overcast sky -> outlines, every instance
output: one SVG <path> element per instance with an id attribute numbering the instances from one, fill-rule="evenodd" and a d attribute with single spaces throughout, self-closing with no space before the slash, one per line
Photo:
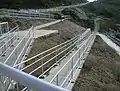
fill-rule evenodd
<path id="1" fill-rule="evenodd" d="M 90 2 L 96 1 L 94 0 L 86 0 Z"/>

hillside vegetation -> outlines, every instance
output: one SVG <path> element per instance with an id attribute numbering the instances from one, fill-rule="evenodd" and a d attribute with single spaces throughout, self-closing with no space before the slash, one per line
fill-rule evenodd
<path id="1" fill-rule="evenodd" d="M 86 0 L 1 0 L 0 3 L 0 8 L 4 8 L 2 7 L 7 8 L 47 8 L 59 6 L 64 5 L 68 5 L 82 3 L 88 1 Z"/>
<path id="2" fill-rule="evenodd" d="M 95 15 L 95 17 L 99 17 L 97 16 L 101 17 L 102 21 L 101 22 L 101 30 L 105 31 L 109 31 L 110 28 L 114 29 L 116 32 L 118 30 L 116 24 L 119 24 L 120 22 L 120 0 L 99 0 L 95 2 L 93 2 L 91 3 L 83 7 L 82 7 L 87 14 L 90 15 L 91 13 Z"/>

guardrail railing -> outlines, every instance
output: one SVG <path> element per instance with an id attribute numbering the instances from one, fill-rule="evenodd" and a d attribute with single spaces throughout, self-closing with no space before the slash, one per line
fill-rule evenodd
<path id="1" fill-rule="evenodd" d="M 120 46 L 120 39 L 119 39 L 112 35 L 106 33 L 105 35 L 108 37 L 119 46 Z"/>
<path id="2" fill-rule="evenodd" d="M 9 66 L 5 64 L 0 63 L 0 77 L 1 79 L 1 75 L 8 76 L 10 79 L 14 79 L 14 81 L 18 82 L 26 86 L 30 89 L 32 89 L 32 91 L 68 91 L 64 89 L 57 86 L 44 81 L 37 78 L 33 76 L 27 74 L 23 72 Z M 1 89 L 0 87 L 1 91 L 7 91 L 7 89 L 5 89 L 6 85 L 2 83 L 4 82 L 0 81 L 2 87 Z M 20 91 L 18 87 L 18 85 L 14 87 L 12 87 L 10 91 Z"/>
<path id="3" fill-rule="evenodd" d="M 29 13 L 21 13 L 17 12 L 19 13 L 10 13 L 4 14 L 0 14 L 0 17 L 4 17 L 15 18 L 19 18 L 32 19 L 48 19 L 55 20 L 56 15 L 51 14 L 39 13 L 35 14 L 37 13 L 31 13 L 33 14 Z"/>
<path id="4" fill-rule="evenodd" d="M 11 60 L 17 60 L 19 55 L 21 54 L 21 50 L 23 49 L 26 44 L 27 43 L 29 42 L 26 42 L 33 38 L 33 25 L 28 31 L 27 33 L 20 41 L 16 46 L 14 49 L 4 62 L 6 64 Z M 13 61 L 13 63 L 14 63 L 14 62 Z"/>
<path id="5" fill-rule="evenodd" d="M 13 66 L 11 67 L 10 67 L 1 63 L 0 64 L 0 80 L 1 84 L 0 87 L 2 90 L 3 91 L 27 91 L 25 90 L 34 91 L 67 91 L 67 90 L 72 82 L 77 70 L 76 69 L 80 67 L 82 67 L 83 63 L 82 60 L 84 60 L 86 53 L 93 42 L 94 42 L 95 34 L 90 31 L 89 29 L 81 35 L 76 36 L 73 38 L 61 44 L 47 50 L 41 53 L 26 60 L 22 61 L 21 62 L 22 54 L 26 51 L 24 51 L 30 42 L 30 41 L 32 37 L 32 29 L 25 35 L 28 37 L 24 37 L 18 45 L 16 46 L 20 45 L 20 43 L 27 43 L 22 45 L 24 45 L 24 47 L 20 53 L 16 55 L 15 56 L 17 47 L 15 48 L 11 54 L 6 60 L 4 63 L 7 63 L 9 59 L 10 60 L 15 60 L 13 64 L 9 66 Z M 39 79 L 43 79 L 46 80 L 46 77 L 50 75 L 49 71 L 55 67 L 56 67 L 59 66 L 61 67 L 52 78 L 49 82 L 51 83 L 49 83 Z M 68 67 L 65 77 L 61 78 L 60 76 L 66 67 Z M 65 60 L 65 62 L 62 66 L 61 63 L 64 59 Z M 15 57 L 16 58 L 11 58 L 13 54 Z"/>
<path id="6" fill-rule="evenodd" d="M 0 40 L 1 38 L 1 37 L 3 34 L 8 32 L 9 31 L 8 22 L 3 22 L 1 23 L 0 24 Z"/>
<path id="7" fill-rule="evenodd" d="M 6 55 L 8 56 L 7 59 L 2 63 L 9 65 L 9 66 L 13 66 L 18 63 L 20 63 L 23 59 L 24 54 L 25 56 L 26 50 L 27 50 L 29 45 L 33 39 L 34 34 L 33 25 L 27 32 L 25 36 L 20 40 L 19 41 L 18 43 L 14 48 L 10 54 L 11 55 Z M 4 85 L 5 88 L 3 89 L 7 89 L 5 91 L 10 88 L 10 83 L 12 83 L 12 79 L 9 78 L 5 76 L 1 76 L 1 81 L 5 86 Z M 20 31 L 14 31 L 19 34 Z M 18 69 L 21 67 L 19 66 L 16 68 Z M 7 41 L 6 43 L 8 43 Z"/>
<path id="8" fill-rule="evenodd" d="M 16 67 L 20 65 L 24 65 L 23 64 L 25 65 L 19 70 L 24 71 L 31 75 L 37 76 L 39 78 L 45 78 L 43 77 L 48 75 L 50 70 L 54 67 L 65 58 L 68 54 L 74 50 L 75 50 L 77 44 L 81 45 L 80 44 L 82 40 L 83 41 L 84 38 L 85 40 L 88 36 L 89 35 L 91 34 L 91 31 L 89 30 L 85 32 L 81 35 L 79 35 L 73 38 L 72 39 L 65 42 L 50 49 L 37 55 L 26 60 L 20 63 L 15 65 L 14 67 Z M 24 88 L 22 91 L 26 90 L 28 88 Z"/>
<path id="9" fill-rule="evenodd" d="M 19 39 L 19 33 L 18 35 L 19 27 L 18 26 L 14 28 L 4 35 L 3 34 L 4 38 L 0 41 L 1 46 L 0 44 L 0 57 L 4 55 L 4 54 L 10 46 L 12 46 L 13 43 L 18 39 Z"/>

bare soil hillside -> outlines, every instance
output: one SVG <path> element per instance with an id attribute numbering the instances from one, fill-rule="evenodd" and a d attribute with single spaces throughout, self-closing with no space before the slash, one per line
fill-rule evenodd
<path id="1" fill-rule="evenodd" d="M 66 41 L 70 39 L 79 33 L 81 33 L 85 31 L 85 28 L 84 28 L 79 25 L 76 25 L 78 24 L 71 22 L 73 21 L 66 20 L 62 22 L 45 28 L 44 29 L 49 31 L 50 30 L 58 30 L 58 34 L 54 34 L 49 36 L 42 37 L 35 39 L 34 43 L 33 44 L 32 48 L 29 54 L 29 58 L 30 57 L 46 50 L 50 48 Z"/>
<path id="2" fill-rule="evenodd" d="M 99 37 L 97 37 L 90 53 L 83 67 L 82 71 L 79 76 L 77 80 L 73 89 L 73 91 L 120 91 L 120 56 L 111 48 Z"/>

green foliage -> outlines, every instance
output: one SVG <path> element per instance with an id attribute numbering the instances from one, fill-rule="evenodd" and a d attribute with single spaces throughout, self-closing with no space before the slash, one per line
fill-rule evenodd
<path id="1" fill-rule="evenodd" d="M 93 18 L 94 20 L 94 17 L 99 16 L 103 19 L 101 22 L 100 29 L 101 27 L 101 32 L 108 32 L 111 30 L 109 29 L 114 29 L 116 32 L 116 24 L 119 24 L 120 22 L 120 0 L 98 0 L 95 2 L 93 2 L 87 5 L 82 7 L 83 9 L 89 17 L 89 19 Z M 90 15 L 90 13 L 95 14 L 95 16 Z"/>
<path id="2" fill-rule="evenodd" d="M 86 0 L 1 0 L 0 3 L 0 7 L 9 8 L 46 8 L 59 6 L 64 5 L 68 5 L 82 3 L 88 1 Z"/>
<path id="3" fill-rule="evenodd" d="M 116 20 L 116 22 L 120 22 L 120 0 L 99 0 L 96 2 L 94 2 L 87 5 L 83 7 L 85 10 L 86 11 L 92 12 L 93 13 L 97 15 L 97 16 L 101 16 L 109 18 L 111 18 L 111 20 Z"/>
<path id="4" fill-rule="evenodd" d="M 62 13 L 66 15 L 70 15 L 73 20 L 77 23 L 84 27 L 92 28 L 93 30 L 94 25 L 94 21 L 91 19 L 89 19 L 85 12 L 81 9 L 79 8 L 67 8 L 63 10 Z"/>
<path id="5" fill-rule="evenodd" d="M 63 14 L 72 16 L 73 19 L 78 20 L 82 20 L 80 19 L 87 20 L 87 17 L 84 11 L 78 8 L 67 8 L 62 11 Z"/>

